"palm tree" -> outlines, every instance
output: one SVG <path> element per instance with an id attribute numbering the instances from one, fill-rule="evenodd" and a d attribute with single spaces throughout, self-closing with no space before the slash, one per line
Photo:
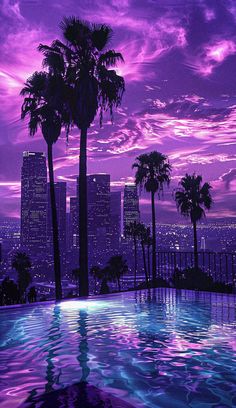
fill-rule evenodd
<path id="1" fill-rule="evenodd" d="M 133 240 L 134 248 L 134 288 L 136 287 L 137 279 L 137 246 L 139 234 L 139 223 L 135 221 L 134 222 L 130 222 L 126 227 L 125 234 L 126 236 L 130 236 Z"/>
<path id="2" fill-rule="evenodd" d="M 100 281 L 101 283 L 100 290 L 100 294 L 106 294 L 110 291 L 107 283 L 108 281 L 112 281 L 114 280 L 114 276 L 111 276 L 110 272 L 107 266 L 103 268 L 102 268 L 99 266 L 92 266 L 90 270 L 90 273 L 93 278 L 95 282 L 95 286 L 97 286 L 97 282 Z M 96 289 L 95 287 L 95 291 L 96 293 Z"/>
<path id="3" fill-rule="evenodd" d="M 122 255 L 115 255 L 110 258 L 107 264 L 107 265 L 109 276 L 111 280 L 115 279 L 117 282 L 119 293 L 121 290 L 120 279 L 126 272 L 127 274 L 128 268 L 127 262 L 125 259 L 124 260 Z"/>
<path id="4" fill-rule="evenodd" d="M 53 240 L 54 266 L 56 299 L 59 300 L 62 298 L 61 278 L 60 251 L 59 245 L 57 211 L 56 205 L 54 179 L 53 162 L 53 154 L 52 152 L 53 144 L 56 143 L 60 135 L 63 121 L 63 117 L 61 107 L 55 102 L 59 99 L 57 96 L 57 88 L 62 88 L 63 84 L 58 77 L 52 75 L 45 72 L 35 72 L 26 82 L 25 87 L 21 90 L 21 95 L 25 97 L 22 107 L 22 119 L 29 115 L 29 122 L 28 124 L 30 135 L 35 135 L 40 126 L 45 141 L 47 145 L 48 161 L 49 175 L 50 195 L 52 218 Z"/>
<path id="5" fill-rule="evenodd" d="M 24 301 L 25 297 L 25 293 L 27 288 L 31 282 L 32 280 L 29 270 L 31 267 L 31 261 L 28 255 L 24 252 L 18 252 L 14 254 L 12 261 L 12 267 L 17 271 L 18 275 L 18 285 L 20 300 Z"/>
<path id="6" fill-rule="evenodd" d="M 169 185 L 170 179 L 171 167 L 166 156 L 159 152 L 154 151 L 150 153 L 144 154 L 137 157 L 135 162 L 132 167 L 136 169 L 135 180 L 136 185 L 140 186 L 140 189 L 145 188 L 146 192 L 151 193 L 152 221 L 152 235 L 153 239 L 152 252 L 152 277 L 153 283 L 155 283 L 156 277 L 156 225 L 155 202 L 155 196 L 157 192 L 159 198 L 164 189 L 164 185 Z"/>
<path id="7" fill-rule="evenodd" d="M 175 199 L 178 209 L 183 216 L 190 217 L 191 221 L 193 225 L 194 243 L 194 267 L 197 272 L 198 268 L 198 258 L 197 235 L 197 222 L 201 220 L 205 215 L 204 208 L 210 210 L 213 202 L 210 191 L 212 187 L 209 183 L 204 183 L 202 186 L 202 176 L 193 174 L 193 175 L 186 174 L 181 180 L 179 184 L 180 188 L 175 193 Z"/>
<path id="8" fill-rule="evenodd" d="M 102 270 L 100 266 L 97 266 L 95 265 L 90 268 L 90 274 L 94 281 L 94 293 L 96 293 L 97 287 L 97 283 L 101 278 L 102 274 Z"/>
<path id="9" fill-rule="evenodd" d="M 149 285 L 150 273 L 150 258 L 148 258 L 148 269 L 147 266 L 146 255 L 145 251 L 145 247 L 147 244 L 148 240 L 150 237 L 150 227 L 146 227 L 143 223 L 139 223 L 139 236 L 141 243 L 143 257 L 144 271 L 145 275 L 146 285 L 147 287 Z"/>
<path id="10" fill-rule="evenodd" d="M 87 132 L 98 111 L 100 115 L 100 124 L 102 124 L 103 113 L 108 110 L 112 119 L 114 108 L 120 105 L 124 89 L 124 79 L 116 74 L 115 69 L 107 69 L 115 66 L 119 62 L 124 60 L 120 53 L 107 49 L 112 33 L 111 28 L 105 25 L 92 24 L 82 21 L 75 17 L 63 18 L 60 26 L 62 30 L 65 43 L 59 40 L 55 40 L 50 46 L 40 44 L 39 50 L 43 52 L 45 57 L 44 61 L 44 65 L 58 69 L 64 76 L 64 81 L 67 87 L 67 104 L 69 113 L 68 120 L 68 129 L 75 125 L 80 129 L 80 145 L 79 178 L 80 209 L 79 214 L 79 243 L 80 249 L 79 262 L 81 271 L 80 280 L 80 296 L 87 296 L 89 292 L 88 284 L 88 242 L 87 219 Z"/>
<path id="11" fill-rule="evenodd" d="M 146 233 L 144 237 L 144 244 L 147 248 L 147 255 L 148 273 L 148 277 L 149 281 L 151 279 L 150 256 L 150 249 L 152 246 L 153 241 L 151 236 L 150 227 L 147 227 L 146 229 Z"/>

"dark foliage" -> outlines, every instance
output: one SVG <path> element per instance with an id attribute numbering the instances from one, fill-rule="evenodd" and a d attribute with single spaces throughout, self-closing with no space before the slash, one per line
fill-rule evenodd
<path id="1" fill-rule="evenodd" d="M 232 293 L 233 289 L 232 285 L 219 282 L 214 282 L 213 278 L 199 268 L 197 271 L 194 267 L 192 268 L 190 267 L 183 270 L 176 269 L 172 277 L 171 281 L 173 286 L 178 289 L 184 289 L 195 290 L 208 291 L 219 292 Z"/>
<path id="2" fill-rule="evenodd" d="M 14 304 L 18 303 L 19 299 L 19 291 L 17 285 L 13 280 L 8 277 L 5 277 L 0 286 L 0 302 L 1 306 Z"/>

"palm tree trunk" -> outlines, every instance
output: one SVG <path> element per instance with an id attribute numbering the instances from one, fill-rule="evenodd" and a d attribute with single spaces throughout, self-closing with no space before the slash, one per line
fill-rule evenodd
<path id="1" fill-rule="evenodd" d="M 136 288 L 137 280 L 137 240 L 135 234 L 134 237 L 134 265 L 135 263 L 134 268 L 134 288 Z"/>
<path id="2" fill-rule="evenodd" d="M 149 281 L 148 280 L 147 268 L 146 261 L 145 249 L 144 244 L 144 243 L 141 241 L 142 252 L 143 256 L 144 269 L 146 284 L 148 288 Z"/>
<path id="3" fill-rule="evenodd" d="M 52 144 L 48 144 L 48 161 L 49 175 L 50 195 L 50 199 L 52 219 L 53 241 L 53 248 L 54 264 L 55 286 L 56 300 L 60 300 L 62 297 L 61 276 L 60 253 L 59 243 L 58 228 L 57 214 L 55 194 L 54 177 L 53 167 Z"/>
<path id="4" fill-rule="evenodd" d="M 148 258 L 147 256 L 148 264 L 148 279 L 150 280 L 151 275 L 150 266 L 150 249 L 149 244 L 147 249 L 148 253 Z"/>
<path id="5" fill-rule="evenodd" d="M 193 222 L 194 241 L 194 267 L 196 272 L 198 269 L 198 253 L 197 236 L 197 229 L 196 222 Z"/>
<path id="6" fill-rule="evenodd" d="M 88 271 L 88 241 L 87 208 L 87 128 L 81 129 L 80 142 L 80 150 L 79 173 L 79 265 L 80 269 L 79 290 L 79 296 L 88 296 L 89 292 Z"/>
<path id="7" fill-rule="evenodd" d="M 152 214 L 152 235 L 153 239 L 152 250 L 152 276 L 153 284 L 155 283 L 156 277 L 156 228 L 155 203 L 155 193 L 153 192 L 151 192 L 151 196 Z"/>

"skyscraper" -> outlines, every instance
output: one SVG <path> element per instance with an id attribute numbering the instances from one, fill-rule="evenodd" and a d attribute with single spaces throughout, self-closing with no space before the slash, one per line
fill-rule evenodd
<path id="1" fill-rule="evenodd" d="M 110 179 L 110 175 L 106 174 L 96 174 L 87 176 L 88 196 L 88 231 L 89 251 L 90 259 L 93 260 L 104 261 L 104 256 L 110 248 Z"/>
<path id="2" fill-rule="evenodd" d="M 78 197 L 70 197 L 70 207 L 69 226 L 70 235 L 69 238 L 69 245 L 70 249 L 75 248 L 79 248 L 79 208 Z"/>
<path id="3" fill-rule="evenodd" d="M 110 224 L 111 244 L 111 248 L 114 250 L 119 250 L 120 239 L 121 233 L 121 193 L 120 191 L 110 192 Z"/>
<path id="4" fill-rule="evenodd" d="M 111 239 L 110 232 L 110 175 L 106 174 L 93 174 L 87 176 L 87 186 L 88 208 L 88 242 L 89 264 L 100 262 L 103 262 L 106 257 L 106 255 L 110 248 Z M 77 179 L 77 193 L 79 198 L 79 183 Z"/>
<path id="5" fill-rule="evenodd" d="M 124 234 L 126 230 L 126 228 L 130 223 L 135 221 L 138 222 L 140 221 L 139 200 L 136 184 L 126 184 L 124 190 L 123 214 L 123 224 Z"/>
<path id="6" fill-rule="evenodd" d="M 58 230 L 59 244 L 60 252 L 62 263 L 62 270 L 65 264 L 66 242 L 66 182 L 55 182 L 54 184 L 57 214 Z M 53 254 L 53 240 L 52 219 L 51 209 L 50 190 L 50 186 L 48 182 L 47 187 L 47 242 L 49 250 L 51 255 Z"/>
<path id="7" fill-rule="evenodd" d="M 21 171 L 21 246 L 29 252 L 32 256 L 38 254 L 46 250 L 46 227 L 47 205 L 47 179 L 46 158 L 44 153 L 38 152 L 23 152 L 23 163 Z"/>

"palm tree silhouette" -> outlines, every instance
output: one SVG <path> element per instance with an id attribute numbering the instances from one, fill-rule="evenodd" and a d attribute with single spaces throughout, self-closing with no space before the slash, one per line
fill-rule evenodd
<path id="1" fill-rule="evenodd" d="M 92 266 L 90 270 L 90 273 L 94 280 L 95 284 L 95 294 L 96 292 L 97 286 L 97 282 L 101 282 L 100 290 L 100 294 L 106 294 L 110 292 L 108 284 L 108 281 L 112 281 L 114 280 L 114 276 L 111 277 L 108 267 L 101 268 L 100 266 Z"/>
<path id="2" fill-rule="evenodd" d="M 198 268 L 198 257 L 197 234 L 197 222 L 201 220 L 205 215 L 204 208 L 210 210 L 213 202 L 210 191 L 212 187 L 209 183 L 204 183 L 202 186 L 202 177 L 198 175 L 193 174 L 193 175 L 186 174 L 181 180 L 179 184 L 180 188 L 175 193 L 175 199 L 178 209 L 183 216 L 190 217 L 191 221 L 193 225 L 194 243 L 194 267 L 197 272 Z"/>
<path id="3" fill-rule="evenodd" d="M 143 238 L 144 244 L 147 248 L 147 259 L 148 277 L 149 282 L 151 278 L 150 260 L 150 249 L 152 245 L 153 241 L 151 236 L 151 232 L 150 227 L 146 227 L 146 230 Z"/>
<path id="4" fill-rule="evenodd" d="M 24 252 L 18 252 L 14 254 L 12 261 L 12 267 L 17 271 L 18 275 L 18 285 L 20 301 L 24 303 L 25 297 L 25 293 L 27 288 L 31 282 L 32 280 L 29 270 L 31 267 L 31 261 L 28 255 Z"/>
<path id="5" fill-rule="evenodd" d="M 101 278 L 101 270 L 102 270 L 100 266 L 96 265 L 93 265 L 90 269 L 90 274 L 94 282 L 94 293 L 98 292 L 97 291 L 97 284 L 98 282 Z"/>
<path id="6" fill-rule="evenodd" d="M 114 255 L 116 256 L 112 256 L 107 263 L 108 272 L 111 279 L 113 279 L 117 281 L 118 289 L 119 293 L 121 291 L 121 287 L 120 280 L 123 275 L 128 271 L 127 261 L 125 259 L 124 260 L 122 255 Z"/>
<path id="7" fill-rule="evenodd" d="M 134 288 L 136 287 L 137 281 L 137 246 L 139 234 L 139 223 L 135 221 L 134 222 L 130 222 L 126 227 L 125 234 L 126 236 L 130 236 L 133 240 L 134 248 Z"/>
<path id="8" fill-rule="evenodd" d="M 79 244 L 80 248 L 79 263 L 81 272 L 79 289 L 81 296 L 87 296 L 89 292 L 88 271 L 88 243 L 87 220 L 87 132 L 98 111 L 100 115 L 100 123 L 102 125 L 103 113 L 108 110 L 112 119 L 114 108 L 120 105 L 124 89 L 124 79 L 116 74 L 115 70 L 107 69 L 110 67 L 114 67 L 118 62 L 123 61 L 122 55 L 112 50 L 107 50 L 112 33 L 111 28 L 103 24 L 90 24 L 80 20 L 74 16 L 63 19 L 60 25 L 62 30 L 65 43 L 59 40 L 55 40 L 50 46 L 40 44 L 39 50 L 43 52 L 45 57 L 44 64 L 49 67 L 57 67 L 59 71 L 63 73 L 65 83 L 67 86 L 67 94 L 66 99 L 69 113 L 68 118 L 68 129 L 76 125 L 80 130 L 79 187 L 80 202 L 79 221 Z"/>
<path id="9" fill-rule="evenodd" d="M 150 276 L 150 260 L 148 260 L 148 267 L 147 264 L 146 257 L 145 246 L 149 243 L 148 239 L 150 238 L 150 227 L 146 227 L 143 223 L 139 223 L 139 236 L 141 243 L 143 257 L 144 271 L 145 275 L 146 285 L 148 288 Z"/>
<path id="10" fill-rule="evenodd" d="M 152 248 L 152 279 L 154 285 L 156 278 L 156 225 L 155 202 L 155 196 L 157 192 L 159 198 L 164 189 L 164 185 L 168 185 L 170 181 L 170 177 L 171 167 L 166 156 L 159 152 L 153 150 L 153 152 L 141 155 L 137 157 L 135 162 L 132 167 L 136 169 L 135 180 L 136 185 L 139 185 L 141 189 L 144 188 L 147 192 L 151 193 L 152 221 L 152 235 L 153 239 Z"/>
<path id="11" fill-rule="evenodd" d="M 54 76 L 45 72 L 35 72 L 26 82 L 25 86 L 21 91 L 21 95 L 25 97 L 22 107 L 22 119 L 29 115 L 29 122 L 28 124 L 30 135 L 35 135 L 40 126 L 45 141 L 47 145 L 49 175 L 50 195 L 52 218 L 53 240 L 54 266 L 56 299 L 59 300 L 62 298 L 61 278 L 60 251 L 59 245 L 57 211 L 56 205 L 54 179 L 53 162 L 53 157 L 52 148 L 54 143 L 56 143 L 60 135 L 63 122 L 63 118 L 60 101 L 58 105 L 57 88 L 62 89 L 63 84 L 60 80 L 60 76 Z"/>

